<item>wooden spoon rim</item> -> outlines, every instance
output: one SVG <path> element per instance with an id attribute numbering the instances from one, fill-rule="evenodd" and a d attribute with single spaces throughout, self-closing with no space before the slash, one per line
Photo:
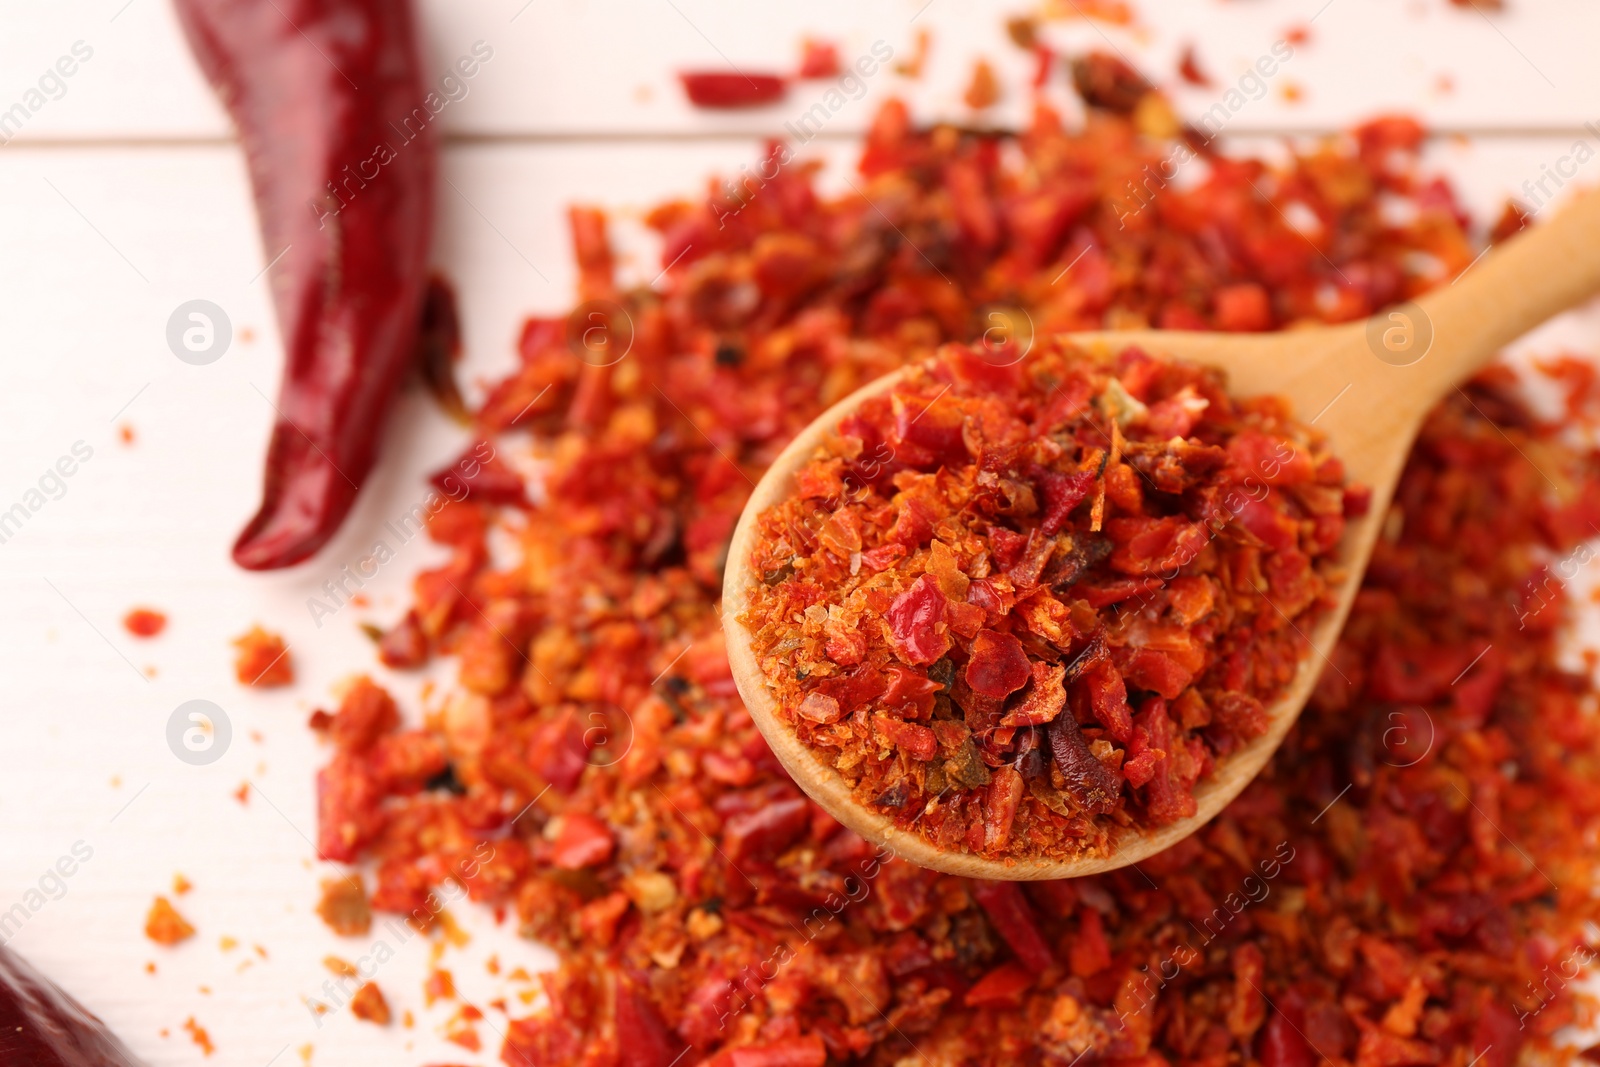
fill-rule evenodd
<path id="1" fill-rule="evenodd" d="M 905 376 L 909 366 L 873 380 L 832 406 L 800 432 L 777 457 L 752 492 L 731 538 L 723 588 L 723 626 L 734 680 L 749 711 L 770 746 L 794 781 L 832 816 L 865 839 L 914 864 L 958 876 L 999 880 L 1042 880 L 1079 877 L 1132 865 L 1192 834 L 1227 806 L 1261 770 L 1292 726 L 1337 641 L 1377 531 L 1377 515 L 1349 523 L 1338 561 L 1347 571 L 1337 603 L 1320 617 L 1310 638 L 1312 648 L 1283 694 L 1268 709 L 1269 729 L 1219 761 L 1195 789 L 1196 815 L 1145 832 L 1136 826 L 1114 831 L 1109 854 L 1063 859 L 1034 857 L 994 858 L 942 849 L 857 802 L 844 778 L 798 739 L 792 727 L 780 718 L 769 687 L 751 646 L 753 637 L 741 620 L 749 604 L 749 591 L 758 580 L 751 567 L 758 516 L 793 493 L 796 474 L 843 419 L 867 399 L 891 389 Z M 1143 344 L 1155 350 L 1183 347 L 1181 335 L 1140 331 L 1124 333 L 1101 332 L 1065 335 L 1062 340 L 1105 358 L 1108 348 Z M 1260 345 L 1261 335 L 1238 335 L 1239 344 Z M 1217 342 L 1219 335 L 1207 334 L 1207 344 Z"/>

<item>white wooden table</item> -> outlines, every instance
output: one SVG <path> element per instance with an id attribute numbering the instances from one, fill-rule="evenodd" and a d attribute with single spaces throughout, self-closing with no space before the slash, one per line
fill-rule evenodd
<path id="1" fill-rule="evenodd" d="M 377 1030 L 342 1013 L 318 1025 L 301 998 L 320 995 L 323 955 L 362 956 L 381 935 L 341 941 L 312 915 L 324 866 L 314 862 L 312 773 L 323 757 L 303 721 L 340 677 L 372 669 L 418 708 L 416 680 L 385 675 L 355 624 L 397 615 L 411 573 L 432 561 L 432 547 L 414 541 L 367 587 L 373 603 L 314 623 L 305 601 L 424 492 L 424 473 L 455 453 L 458 432 L 415 397 L 399 412 L 383 466 L 342 535 L 314 561 L 286 574 L 250 575 L 233 568 L 226 549 L 254 505 L 280 359 L 247 182 L 229 127 L 186 52 L 166 0 L 0 0 L 0 116 L 20 101 L 25 121 L 1 128 L 0 210 L 0 513 L 39 489 L 44 502 L 0 547 L 0 702 L 8 737 L 0 749 L 0 937 L 70 988 L 152 1065 L 202 1061 L 180 1026 L 192 1014 L 218 1045 L 212 1063 L 294 1064 L 307 1044 L 314 1064 L 497 1062 L 499 1038 L 487 1024 L 479 1057 L 441 1040 L 449 1005 L 424 1010 L 420 984 L 430 962 L 421 938 L 410 941 L 377 977 L 396 1012 L 415 1011 L 416 1027 Z M 905 57 L 924 28 L 934 44 L 922 81 L 878 73 L 804 150 L 840 162 L 883 98 L 905 94 L 920 116 L 961 115 L 960 92 L 976 55 L 996 60 L 1009 93 L 995 120 L 1019 123 L 1031 62 L 1005 39 L 1002 15 L 964 0 L 821 0 L 780 10 L 723 0 L 426 0 L 431 63 L 440 73 L 481 40 L 494 54 L 445 112 L 444 190 L 435 259 L 460 289 L 471 376 L 508 368 L 521 316 L 564 308 L 574 286 L 562 209 L 575 199 L 616 207 L 627 275 L 646 282 L 660 269 L 639 210 L 670 194 L 697 194 L 711 171 L 733 172 L 823 96 L 825 85 L 803 84 L 772 109 L 719 115 L 688 108 L 672 74 L 684 66 L 792 67 L 803 33 L 837 40 L 847 61 L 881 41 Z M 1187 114 L 1201 114 L 1294 24 L 1312 35 L 1254 99 L 1229 114 L 1227 134 L 1256 151 L 1285 135 L 1337 130 L 1380 110 L 1409 110 L 1443 132 L 1429 151 L 1482 219 L 1553 170 L 1565 185 L 1600 182 L 1600 161 L 1573 165 L 1576 141 L 1599 149 L 1600 69 L 1588 52 L 1600 37 L 1600 8 L 1587 0 L 1517 0 L 1495 17 L 1432 0 L 1142 0 L 1140 24 L 1124 29 L 1074 19 L 1050 24 L 1050 40 L 1067 50 L 1114 46 L 1170 88 Z M 474 907 L 451 909 L 474 941 L 444 956 L 467 1000 L 517 999 L 503 972 L 549 966 L 552 957 Z M 299 680 L 291 690 L 247 691 L 232 681 L 228 640 L 258 620 L 290 639 Z M 164 341 L 172 309 L 196 297 L 220 304 L 236 331 L 228 353 L 208 367 L 178 362 Z M 223 707 L 234 736 L 220 760 L 197 768 L 174 758 L 164 732 L 173 709 L 194 698 Z M 142 937 L 144 911 L 179 871 L 196 887 L 177 902 L 200 934 L 173 951 Z M 1522 347 L 1600 352 L 1600 316 L 1580 313 L 1550 326 Z M 134 640 L 118 620 L 140 603 L 167 611 L 172 623 L 157 641 Z M 1216 88 L 1177 85 L 1176 56 L 1192 41 Z M 45 474 L 76 447 L 93 454 L 59 482 Z M 65 879 L 48 873 L 75 848 L 93 853 Z M 62 55 L 79 57 L 71 78 L 47 77 Z M 245 805 L 231 795 L 242 782 L 254 786 Z"/>

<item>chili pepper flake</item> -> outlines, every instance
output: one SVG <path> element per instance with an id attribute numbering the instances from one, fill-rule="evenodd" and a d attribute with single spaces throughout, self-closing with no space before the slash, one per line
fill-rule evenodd
<path id="1" fill-rule="evenodd" d="M 435 969 L 430 972 L 424 983 L 424 991 L 425 1003 L 430 1006 L 439 1000 L 455 999 L 456 991 L 451 971 L 440 969 Z"/>
<path id="2" fill-rule="evenodd" d="M 206 1029 L 197 1023 L 194 1017 L 190 1016 L 183 1024 L 183 1028 L 189 1035 L 193 1043 L 200 1048 L 204 1056 L 208 1057 L 215 1051 L 215 1047 Z"/>
<path id="3" fill-rule="evenodd" d="M 780 75 L 773 74 L 715 71 L 693 71 L 680 73 L 679 78 L 691 103 L 699 107 L 714 109 L 734 109 L 763 106 L 781 100 L 787 91 L 787 81 Z"/>
<path id="4" fill-rule="evenodd" d="M 1012 16 L 1005 21 L 1005 27 L 1008 37 L 1017 48 L 1027 51 L 1034 49 L 1038 39 L 1038 22 L 1033 16 Z"/>
<path id="5" fill-rule="evenodd" d="M 445 558 L 416 581 L 412 605 L 433 652 L 459 678 L 430 697 L 422 730 L 385 717 L 371 744 L 334 748 L 320 778 L 318 843 L 370 868 L 371 907 L 425 927 L 452 883 L 561 961 L 520 989 L 500 1054 L 506 1062 L 767 1065 L 894 1062 L 1269 1065 L 1429 1063 L 1502 1067 L 1552 1050 L 1556 1032 L 1595 1017 L 1575 982 L 1600 913 L 1591 843 L 1600 826 L 1600 735 L 1593 682 L 1558 665 L 1567 601 L 1536 563 L 1572 550 L 1600 514 L 1600 457 L 1564 424 L 1542 422 L 1495 369 L 1439 405 L 1422 429 L 1343 637 L 1308 706 L 1264 773 L 1198 834 L 1130 870 L 995 893 L 887 858 L 819 810 L 782 773 L 735 694 L 716 612 L 727 538 L 756 478 L 801 427 L 859 385 L 955 343 L 974 347 L 1003 382 L 1022 352 L 982 343 L 990 305 L 1026 309 L 1038 340 L 1079 329 L 1270 315 L 1266 329 L 1363 317 L 1461 272 L 1481 250 L 1419 167 L 1420 125 L 1388 118 L 1271 162 L 1231 152 L 1160 194 L 1160 211 L 1131 212 L 1115 190 L 1174 151 L 1134 125 L 1149 83 L 1110 59 L 1077 62 L 1091 117 L 1082 128 L 1043 106 L 1020 137 L 917 126 L 903 103 L 880 108 L 859 157 L 861 195 L 827 196 L 806 167 L 787 165 L 735 214 L 687 197 L 650 213 L 672 267 L 652 291 L 618 288 L 600 211 L 573 216 L 583 300 L 612 299 L 634 320 L 634 349 L 616 368 L 582 367 L 566 347 L 562 318 L 530 321 L 519 366 L 478 414 L 482 436 L 510 459 L 544 456 L 549 504 L 450 506 L 429 526 Z M 986 535 L 991 573 L 976 578 L 915 490 L 930 456 L 965 448 L 937 405 L 907 416 L 899 452 L 865 419 L 851 433 L 862 445 L 811 479 L 826 524 L 797 530 L 791 556 L 831 543 L 889 583 L 917 556 L 946 605 L 931 637 L 964 652 L 982 629 L 1015 635 L 1031 657 L 1080 641 L 1104 613 L 1142 622 L 1142 643 L 1062 663 L 1063 708 L 1042 724 L 1006 727 L 1021 761 L 990 766 L 1001 727 L 975 733 L 948 703 L 1003 717 L 1042 692 L 1028 719 L 1051 714 L 1054 689 L 1034 676 L 1002 700 L 978 693 L 958 665 L 878 664 L 850 620 L 818 593 L 796 624 L 839 657 L 809 729 L 869 736 L 957 783 L 946 848 L 1025 839 L 1035 809 L 1067 818 L 1067 777 L 1083 797 L 1085 828 L 1137 778 L 1150 809 L 1177 816 L 1190 793 L 1165 786 L 1164 759 L 1203 775 L 1211 741 L 1255 730 L 1260 700 L 1197 698 L 1186 643 L 1253 585 L 1303 598 L 1308 570 L 1270 564 L 1291 541 L 1318 546 L 1366 501 L 1335 490 L 1337 465 L 1306 467 L 1246 441 L 1219 449 L 1224 465 L 1276 460 L 1289 480 L 1223 523 L 1159 505 L 1189 495 L 1204 448 L 1168 463 L 1140 427 L 1162 425 L 1187 443 L 1214 420 L 1206 391 L 1168 393 L 1162 363 L 1133 359 L 1116 371 L 1121 395 L 1063 391 L 1051 419 L 1085 408 L 1102 422 L 1092 490 L 1048 537 Z M 1214 526 L 1261 543 L 1236 583 L 1167 572 L 1206 565 Z M 602 822 L 610 855 L 576 868 L 555 863 L 563 815 Z M 1240 697 L 1286 664 L 1234 648 L 1218 659 Z M 1001 507 L 1044 506 L 1030 468 L 977 487 Z M 1317 252 L 1279 213 L 1291 190 L 1339 239 Z M 910 498 L 891 521 L 858 498 L 892 491 Z M 459 792 L 400 771 L 450 765 Z M 511 555 L 491 561 L 486 533 L 504 525 Z M 902 811 L 911 791 L 895 781 L 876 800 Z M 1575 490 L 1563 504 L 1525 457 Z M 1099 510 L 1099 541 L 1080 537 L 1084 513 Z M 1146 602 L 1165 597 L 1166 622 L 1145 620 Z M 1412 1029 L 1415 973 L 1427 992 Z"/>
<path id="6" fill-rule="evenodd" d="M 984 110 L 998 102 L 1001 95 L 1000 85 L 994 70 L 987 60 L 979 59 L 974 65 L 969 83 L 963 94 L 963 99 L 967 106 L 975 110 Z"/>
<path id="7" fill-rule="evenodd" d="M 842 71 L 837 45 L 832 42 L 809 38 L 802 40 L 801 59 L 797 75 L 800 79 L 825 79 L 837 77 Z"/>
<path id="8" fill-rule="evenodd" d="M 323 879 L 320 899 L 316 909 L 319 916 L 339 936 L 355 936 L 366 933 L 370 929 L 372 918 L 371 908 L 359 875 L 352 874 L 344 877 Z"/>
<path id="9" fill-rule="evenodd" d="M 356 1018 L 381 1026 L 387 1026 L 391 1018 L 390 1009 L 379 987 L 374 982 L 364 982 L 352 996 L 349 1005 L 352 1013 Z"/>
<path id="10" fill-rule="evenodd" d="M 237 650 L 234 663 L 235 678 L 242 684 L 255 687 L 274 687 L 292 684 L 294 677 L 292 661 L 288 647 L 280 636 L 257 625 L 232 643 Z"/>
<path id="11" fill-rule="evenodd" d="M 145 935 L 155 943 L 172 946 L 194 935 L 195 929 L 176 910 L 169 900 L 163 896 L 157 896 L 148 912 L 145 924 Z"/>

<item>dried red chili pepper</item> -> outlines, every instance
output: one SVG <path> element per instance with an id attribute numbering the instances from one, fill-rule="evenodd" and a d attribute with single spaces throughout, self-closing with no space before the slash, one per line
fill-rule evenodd
<path id="1" fill-rule="evenodd" d="M 286 567 L 310 556 L 336 532 L 376 460 L 381 428 L 414 355 L 433 217 L 436 141 L 410 2 L 398 0 L 291 0 L 263 5 L 242 0 L 178 0 L 177 9 L 192 49 L 239 130 L 250 172 L 287 357 L 266 464 L 262 505 L 233 546 L 234 561 L 250 570 Z"/>
<path id="2" fill-rule="evenodd" d="M 680 73 L 679 78 L 690 101 L 697 106 L 715 109 L 732 109 L 761 106 L 781 100 L 787 90 L 787 80 L 781 76 L 773 74 L 714 71 L 693 71 Z"/>
<path id="3" fill-rule="evenodd" d="M 134 1058 L 98 1018 L 9 950 L 0 945 L 0 1062 L 31 1067 L 137 1067 Z"/>

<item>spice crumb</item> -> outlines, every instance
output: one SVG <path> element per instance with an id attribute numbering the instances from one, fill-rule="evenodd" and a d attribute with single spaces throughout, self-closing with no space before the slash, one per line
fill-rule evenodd
<path id="1" fill-rule="evenodd" d="M 372 918 L 371 908 L 360 875 L 354 873 L 347 876 L 325 879 L 322 883 L 322 894 L 316 909 L 319 916 L 339 936 L 354 936 L 366 933 L 370 929 Z"/>
<path id="2" fill-rule="evenodd" d="M 179 914 L 166 897 L 157 895 L 148 913 L 145 925 L 145 934 L 151 940 L 164 945 L 174 945 L 195 934 L 195 928 L 191 925 Z"/>
<path id="3" fill-rule="evenodd" d="M 1190 85 L 1200 87 L 1209 87 L 1215 83 L 1199 64 L 1195 46 L 1191 43 L 1185 45 L 1181 54 L 1178 68 L 1180 76 L 1184 82 Z"/>
<path id="4" fill-rule="evenodd" d="M 208 1057 L 214 1052 L 215 1048 L 207 1031 L 197 1023 L 194 1017 L 190 1016 L 184 1023 L 183 1027 L 189 1034 L 192 1040 L 202 1051 L 204 1056 Z"/>
<path id="5" fill-rule="evenodd" d="M 390 1021 L 390 1010 L 378 986 L 372 982 L 367 982 L 360 987 L 351 999 L 350 1008 L 355 1017 L 385 1027 Z"/>
<path id="6" fill-rule="evenodd" d="M 443 969 L 436 969 L 429 973 L 423 987 L 426 1006 L 432 1006 L 436 1001 L 456 998 L 456 991 L 451 972 Z"/>
<path id="7" fill-rule="evenodd" d="M 926 28 L 919 28 L 915 36 L 912 54 L 895 65 L 894 69 L 897 74 L 912 80 L 920 79 L 924 69 L 932 44 L 932 33 Z"/>
<path id="8" fill-rule="evenodd" d="M 242 684 L 260 688 L 284 686 L 292 683 L 294 679 L 293 666 L 288 647 L 280 636 L 257 625 L 233 642 L 237 651 L 234 664 L 236 678 Z"/>
<path id="9" fill-rule="evenodd" d="M 986 59 L 979 58 L 974 64 L 969 83 L 963 95 L 963 99 L 967 106 L 974 110 L 984 110 L 997 103 L 1001 95 L 1000 86 L 993 68 Z"/>
<path id="10" fill-rule="evenodd" d="M 123 619 L 124 628 L 131 634 L 139 638 L 148 639 L 156 637 L 164 631 L 168 620 L 165 614 L 157 610 L 140 607 L 129 610 Z"/>

